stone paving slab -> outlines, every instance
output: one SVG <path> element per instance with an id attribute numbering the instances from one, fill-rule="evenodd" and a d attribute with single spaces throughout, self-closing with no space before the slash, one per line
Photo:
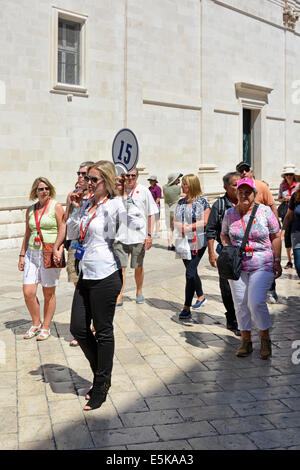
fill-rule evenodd
<path id="1" fill-rule="evenodd" d="M 272 330 L 273 356 L 268 362 L 259 359 L 259 338 L 256 331 L 253 336 L 254 351 L 252 355 L 242 359 L 234 356 L 240 340 L 226 329 L 224 311 L 219 290 L 217 272 L 209 265 L 206 254 L 202 259 L 199 270 L 208 301 L 199 311 L 193 311 L 191 320 L 182 322 L 177 319 L 184 299 L 184 267 L 182 261 L 174 259 L 174 253 L 167 251 L 165 241 L 158 240 L 145 259 L 144 305 L 136 305 L 133 270 L 128 269 L 123 308 L 116 309 L 115 322 L 116 344 L 112 384 L 107 400 L 100 409 L 87 413 L 83 411 L 86 391 L 91 387 L 92 375 L 80 348 L 69 348 L 71 337 L 69 330 L 70 310 L 74 287 L 67 282 L 65 269 L 63 270 L 57 292 L 57 306 L 49 340 L 41 343 L 34 340 L 23 341 L 23 335 L 32 322 L 22 296 L 22 275 L 16 269 L 18 250 L 0 252 L 1 273 L 0 279 L 0 450 L 61 450 L 84 449 L 127 450 L 278 449 L 300 450 L 300 364 L 292 363 L 293 342 L 300 339 L 299 299 L 300 283 L 294 271 L 285 273 L 277 282 L 278 304 L 269 306 L 273 324 Z M 42 293 L 39 287 L 38 295 L 43 309 Z"/>

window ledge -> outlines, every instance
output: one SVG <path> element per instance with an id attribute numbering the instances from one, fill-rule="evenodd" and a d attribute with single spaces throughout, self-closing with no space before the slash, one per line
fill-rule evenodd
<path id="1" fill-rule="evenodd" d="M 87 89 L 88 88 L 73 85 L 63 84 L 56 84 L 51 90 L 50 88 L 50 93 L 59 94 L 69 95 L 70 94 L 75 96 L 88 97 L 89 95 Z"/>

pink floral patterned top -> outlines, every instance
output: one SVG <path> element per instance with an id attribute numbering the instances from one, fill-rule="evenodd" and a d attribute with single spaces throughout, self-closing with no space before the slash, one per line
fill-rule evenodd
<path id="1" fill-rule="evenodd" d="M 253 256 L 250 258 L 246 257 L 245 253 L 243 254 L 242 269 L 243 271 L 250 272 L 261 270 L 273 272 L 274 257 L 272 249 L 271 242 L 269 235 L 274 234 L 279 232 L 279 224 L 275 216 L 270 207 L 260 204 L 257 210 L 256 215 L 251 228 L 247 244 L 246 246 L 253 247 Z M 241 215 L 234 208 L 230 208 L 225 213 L 222 225 L 222 234 L 228 236 L 233 246 L 240 246 L 245 232 L 243 227 Z M 250 214 L 244 216 L 245 227 L 249 220 Z"/>

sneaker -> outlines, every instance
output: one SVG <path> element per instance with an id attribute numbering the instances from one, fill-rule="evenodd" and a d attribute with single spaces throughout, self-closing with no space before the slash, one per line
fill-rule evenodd
<path id="1" fill-rule="evenodd" d="M 267 303 L 272 304 L 276 304 L 278 301 L 278 296 L 276 292 L 274 291 L 269 291 L 267 295 Z"/>
<path id="2" fill-rule="evenodd" d="M 271 340 L 268 338 L 261 338 L 261 344 L 260 355 L 261 359 L 265 360 L 269 358 L 272 354 L 271 344 Z"/>
<path id="3" fill-rule="evenodd" d="M 252 341 L 243 339 L 241 345 L 237 351 L 236 354 L 237 357 L 246 357 L 253 352 L 253 350 Z"/>
<path id="4" fill-rule="evenodd" d="M 283 268 L 286 269 L 292 269 L 293 267 L 293 263 L 288 261 L 285 267 Z"/>
<path id="5" fill-rule="evenodd" d="M 194 305 L 191 306 L 195 309 L 197 309 L 204 305 L 207 301 L 208 300 L 204 297 L 205 298 L 201 301 L 197 300 Z"/>
<path id="6" fill-rule="evenodd" d="M 183 309 L 179 315 L 179 319 L 181 320 L 182 319 L 186 319 L 191 317 L 191 312 L 184 309 Z"/>
<path id="7" fill-rule="evenodd" d="M 140 294 L 136 296 L 136 303 L 139 304 L 143 304 L 145 300 L 143 295 L 141 294 Z"/>

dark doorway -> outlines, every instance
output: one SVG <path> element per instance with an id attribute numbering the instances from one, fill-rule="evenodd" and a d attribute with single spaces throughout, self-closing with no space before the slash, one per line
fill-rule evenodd
<path id="1" fill-rule="evenodd" d="M 247 109 L 243 109 L 243 161 L 248 163 L 250 165 L 252 164 L 251 159 L 251 110 Z"/>

